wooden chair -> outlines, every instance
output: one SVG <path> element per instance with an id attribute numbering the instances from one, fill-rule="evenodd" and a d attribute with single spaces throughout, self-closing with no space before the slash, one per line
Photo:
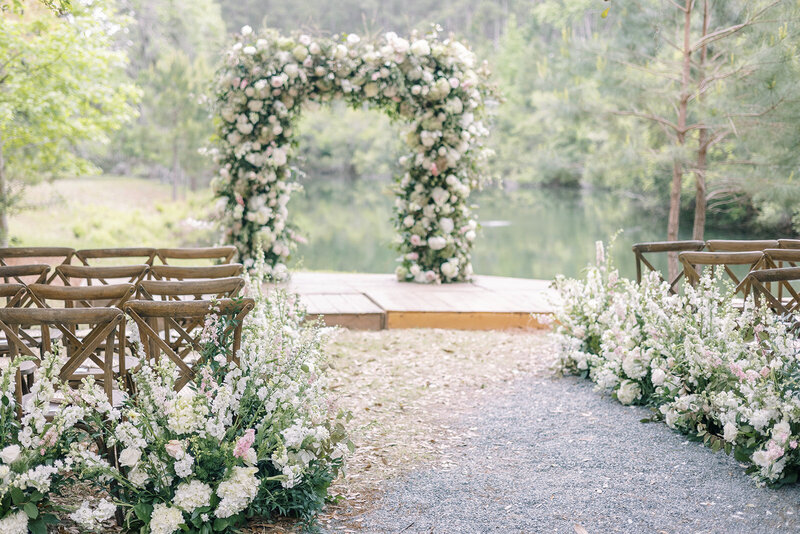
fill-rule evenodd
<path id="1" fill-rule="evenodd" d="M 45 309 L 52 309 L 51 305 L 55 300 L 59 305 L 56 309 L 101 309 L 106 308 L 119 310 L 130 299 L 135 295 L 136 285 L 129 283 L 87 286 L 59 286 L 40 284 L 31 285 L 28 289 Z M 62 338 L 62 342 L 68 350 L 82 345 L 84 341 L 95 329 L 91 324 L 71 323 L 63 325 L 55 325 Z M 90 375 L 100 378 L 104 376 L 103 368 L 94 365 L 99 361 L 94 359 L 74 369 L 70 379 L 78 383 L 82 378 Z M 139 364 L 138 359 L 130 356 L 118 357 L 112 370 L 115 376 L 125 378 L 128 370 Z M 49 346 L 42 337 L 42 351 L 47 350 Z M 126 345 L 122 342 L 118 348 L 124 350 Z"/>
<path id="2" fill-rule="evenodd" d="M 790 283 L 800 281 L 800 267 L 786 267 L 782 268 L 771 268 L 751 271 L 748 276 L 748 286 L 752 291 L 756 305 L 759 306 L 762 298 L 768 306 L 781 315 L 788 316 L 800 309 L 800 295 Z M 769 287 L 773 282 L 786 291 L 789 296 L 787 299 L 776 297 Z"/>
<path id="3" fill-rule="evenodd" d="M 231 262 L 237 251 L 236 247 L 232 246 L 220 246 L 216 247 L 180 248 L 160 248 L 156 250 L 156 257 L 165 265 L 174 260 L 192 260 L 195 264 L 197 260 L 211 260 L 223 264 L 227 264 Z"/>
<path id="4" fill-rule="evenodd" d="M 778 248 L 779 244 L 778 240 L 708 240 L 706 243 L 707 250 L 711 252 L 743 252 L 762 251 L 768 248 Z"/>
<path id="5" fill-rule="evenodd" d="M 60 265 L 56 267 L 56 273 L 59 279 L 67 286 L 80 285 L 86 285 L 88 286 L 100 284 L 105 285 L 122 282 L 137 284 L 144 279 L 150 267 L 146 264 L 140 264 L 138 265 L 111 266 Z"/>
<path id="6" fill-rule="evenodd" d="M 0 266 L 0 278 L 5 283 L 15 283 L 24 285 L 27 288 L 30 284 L 39 283 L 47 283 L 50 266 L 45 264 L 26 264 L 22 265 Z M 35 304 L 30 293 L 26 292 L 22 297 L 17 307 L 28 307 Z"/>
<path id="7" fill-rule="evenodd" d="M 672 241 L 637 243 L 632 246 L 636 261 L 637 282 L 641 284 L 642 276 L 642 266 L 643 264 L 650 270 L 658 273 L 662 280 L 666 280 L 661 272 L 650 263 L 644 255 L 648 253 L 664 253 L 688 251 L 701 251 L 705 245 L 704 241 L 694 240 L 687 241 Z M 670 293 L 676 293 L 676 286 L 685 273 L 681 270 L 673 280 L 669 281 L 670 289 Z"/>
<path id="8" fill-rule="evenodd" d="M 244 279 L 239 277 L 226 277 L 217 279 L 176 281 L 168 280 L 144 280 L 139 285 L 139 295 L 143 298 L 149 300 L 187 300 L 187 297 L 191 297 L 195 300 L 202 300 L 230 298 L 238 297 L 245 284 Z"/>
<path id="9" fill-rule="evenodd" d="M 156 254 L 156 249 L 147 247 L 126 247 L 122 248 L 107 248 L 85 249 L 77 250 L 75 254 L 76 258 L 84 265 L 89 266 L 96 266 L 114 264 L 120 265 L 141 264 L 152 265 Z"/>
<path id="10" fill-rule="evenodd" d="M 0 312 L 0 329 L 5 333 L 9 342 L 11 358 L 18 355 L 29 356 L 34 362 L 41 363 L 41 354 L 34 351 L 17 335 L 21 326 L 34 324 L 41 327 L 43 347 L 50 347 L 50 330 L 53 326 L 63 332 L 74 332 L 79 325 L 93 325 L 88 334 L 80 339 L 73 336 L 66 336 L 65 348 L 67 352 L 67 360 L 59 374 L 60 380 L 74 384 L 75 373 L 90 360 L 100 369 L 99 377 L 103 382 L 103 387 L 110 402 L 115 405 L 119 405 L 123 399 L 121 393 L 113 388 L 115 371 L 114 367 L 115 354 L 123 354 L 125 345 L 125 314 L 117 308 L 2 308 Z M 103 348 L 104 357 L 96 355 L 95 350 Z M 125 368 L 120 364 L 121 372 Z"/>
<path id="11" fill-rule="evenodd" d="M 20 308 L 28 294 L 28 290 L 27 286 L 21 283 L 2 283 L 0 286 L 0 299 L 5 299 L 5 308 Z M 18 373 L 20 377 L 18 384 L 22 389 L 22 393 L 26 393 L 32 385 L 36 366 L 31 360 L 21 363 Z M 18 334 L 32 347 L 41 348 L 41 337 L 36 337 L 36 332 L 30 332 L 21 327 Z M 0 339 L 0 358 L 6 358 L 10 356 L 10 346 L 4 335 Z M 6 269 L 11 267 L 0 267 L 0 269 Z"/>
<path id="12" fill-rule="evenodd" d="M 66 264 L 70 264 L 72 259 L 75 254 L 75 250 L 67 247 L 0 247 L 0 266 L 5 266 L 38 263 L 45 263 L 49 265 Z M 42 282 L 49 283 L 55 278 L 55 271 Z M 42 262 L 37 260 L 48 259 L 53 261 Z"/>
<path id="13" fill-rule="evenodd" d="M 684 274 L 688 283 L 694 286 L 700 281 L 703 267 L 710 267 L 712 271 L 721 266 L 733 282 L 737 289 L 741 286 L 741 281 L 731 268 L 734 265 L 748 265 L 751 269 L 763 258 L 763 253 L 759 251 L 743 252 L 683 252 L 679 253 L 679 261 L 684 265 Z"/>
<path id="14" fill-rule="evenodd" d="M 131 300 L 125 304 L 124 309 L 137 325 L 142 343 L 147 359 L 157 363 L 162 354 L 174 362 L 178 369 L 179 375 L 175 387 L 178 391 L 196 376 L 196 369 L 203 363 L 201 355 L 203 348 L 200 341 L 203 330 L 188 331 L 181 326 L 181 322 L 189 321 L 193 324 L 204 324 L 207 317 L 213 314 L 229 319 L 230 323 L 223 333 L 223 338 L 233 334 L 232 347 L 227 354 L 228 361 L 238 362 L 236 355 L 241 343 L 242 322 L 244 318 L 254 307 L 254 299 L 224 299 L 215 302 L 204 300 L 178 301 Z M 171 328 L 158 328 L 158 321 L 169 324 Z M 212 306 L 218 309 L 213 311 Z"/>

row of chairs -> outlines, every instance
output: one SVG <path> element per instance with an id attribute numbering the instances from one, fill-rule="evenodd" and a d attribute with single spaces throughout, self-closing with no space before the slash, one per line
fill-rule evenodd
<path id="1" fill-rule="evenodd" d="M 637 269 L 637 281 L 641 281 L 643 265 L 654 271 L 659 272 L 644 255 L 651 253 L 677 253 L 682 269 L 675 278 L 669 281 L 671 292 L 676 293 L 679 289 L 679 283 L 683 278 L 689 285 L 697 285 L 705 268 L 716 269 L 721 267 L 735 286 L 735 293 L 740 294 L 745 300 L 752 294 L 757 305 L 763 300 L 778 313 L 787 314 L 800 310 L 800 296 L 797 289 L 791 284 L 800 282 L 800 240 L 794 239 L 773 240 L 731 240 L 683 241 L 640 243 L 633 245 Z"/>
<path id="2" fill-rule="evenodd" d="M 76 386 L 86 376 L 93 376 L 102 383 L 108 397 L 113 404 L 119 404 L 126 393 L 114 387 L 120 381 L 130 387 L 129 371 L 139 365 L 139 355 L 130 350 L 126 316 L 134 322 L 146 359 L 155 361 L 166 356 L 178 367 L 176 388 L 180 389 L 193 378 L 201 349 L 202 330 L 214 302 L 216 314 L 228 319 L 229 326 L 224 335 L 232 335 L 234 343 L 227 359 L 234 359 L 240 345 L 242 320 L 254 306 L 253 299 L 240 298 L 244 285 L 242 264 L 230 264 L 232 246 L 197 249 L 97 249 L 87 252 L 70 249 L 37 247 L 22 249 L 0 248 L 0 299 L 5 299 L 5 307 L 0 308 L 0 329 L 5 338 L 0 350 L 8 358 L 29 357 L 19 372 L 17 394 L 20 405 L 30 390 L 39 361 L 54 339 L 60 338 L 67 352 L 67 360 L 60 373 L 60 379 Z M 88 263 L 95 258 L 137 258 L 144 263 L 94 266 Z M 169 265 L 173 258 L 184 260 L 213 260 L 226 262 L 219 265 Z M 19 264 L 20 258 L 56 258 L 55 267 L 45 264 Z M 79 266 L 68 263 L 75 258 L 81 259 Z"/>

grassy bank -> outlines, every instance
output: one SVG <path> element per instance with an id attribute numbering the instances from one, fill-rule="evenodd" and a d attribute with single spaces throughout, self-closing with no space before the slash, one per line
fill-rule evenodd
<path id="1" fill-rule="evenodd" d="M 210 244 L 216 239 L 214 232 L 205 220 L 212 202 L 210 190 L 187 194 L 182 200 L 171 201 L 171 187 L 151 180 L 111 176 L 101 176 L 58 180 L 51 183 L 42 183 L 26 189 L 21 211 L 10 216 L 10 244 L 20 246 L 70 246 L 79 248 L 138 246 L 186 246 Z"/>

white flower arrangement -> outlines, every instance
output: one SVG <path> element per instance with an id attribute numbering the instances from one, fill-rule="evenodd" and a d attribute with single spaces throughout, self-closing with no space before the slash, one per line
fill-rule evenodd
<path id="1" fill-rule="evenodd" d="M 303 314 L 294 297 L 272 294 L 269 299 L 259 293 L 256 307 L 245 320 L 238 365 L 222 356 L 232 340 L 222 335 L 227 325 L 215 316 L 206 321 L 201 339 L 204 343 L 203 362 L 195 379 L 179 392 L 175 391 L 175 366 L 167 360 L 156 366 L 145 364 L 133 377 L 136 393 L 127 400 L 115 419 L 81 400 L 96 398 L 97 385 L 86 379 L 75 401 L 85 410 L 84 425 L 118 450 L 116 461 L 108 463 L 75 448 L 70 458 L 82 478 L 109 492 L 126 513 L 124 528 L 166 534 L 184 530 L 205 532 L 203 525 L 213 523 L 213 533 L 234 530 L 250 515 L 268 515 L 277 510 L 285 510 L 284 501 L 297 503 L 297 513 L 310 518 L 321 508 L 328 487 L 342 465 L 344 451 L 350 447 L 340 415 L 331 410 L 325 394 L 322 368 L 322 331 L 316 326 L 302 326 Z M 76 511 L 72 518 L 89 528 L 102 513 L 90 507 Z M 294 496 L 308 494 L 319 496 L 316 501 Z M 251 292 L 259 292 L 260 285 L 251 283 Z"/>
<path id="2" fill-rule="evenodd" d="M 272 278 L 284 278 L 288 273 L 285 264 L 299 237 L 287 221 L 289 196 L 297 187 L 291 165 L 295 123 L 304 105 L 342 98 L 354 105 L 369 104 L 408 124 L 408 154 L 400 158 L 405 173 L 397 179 L 395 224 L 400 238 L 401 263 L 395 272 L 400 280 L 432 283 L 468 280 L 471 274 L 470 252 L 478 225 L 466 201 L 471 191 L 486 182 L 483 166 L 491 151 L 483 145 L 487 132 L 485 104 L 496 93 L 488 83 L 489 73 L 486 62 L 476 67 L 474 54 L 453 38 L 441 39 L 436 31 L 424 36 L 413 34 L 408 40 L 391 33 L 372 43 L 352 34 L 341 38 L 312 38 L 307 35 L 282 36 L 272 29 L 257 33 L 245 26 L 228 53 L 218 79 L 219 149 L 216 154 L 220 172 L 212 183 L 218 199 L 217 216 L 223 229 L 223 241 L 235 244 L 241 261 L 250 269 L 261 255 Z"/>
<path id="3" fill-rule="evenodd" d="M 638 284 L 619 277 L 599 244 L 597 265 L 590 266 L 584 280 L 569 280 L 559 276 L 555 282 L 562 304 L 556 315 L 557 325 L 554 335 L 560 347 L 560 370 L 590 378 L 599 388 L 611 391 L 621 403 L 650 405 L 669 427 L 699 438 L 715 450 L 723 449 L 737 458 L 759 482 L 777 485 L 796 482 L 800 469 L 800 398 L 797 378 L 800 374 L 800 341 L 787 327 L 798 318 L 778 317 L 768 309 L 757 309 L 747 300 L 743 312 L 734 306 L 732 287 L 705 275 L 696 288 L 686 287 L 684 295 L 673 295 L 655 272 Z"/>

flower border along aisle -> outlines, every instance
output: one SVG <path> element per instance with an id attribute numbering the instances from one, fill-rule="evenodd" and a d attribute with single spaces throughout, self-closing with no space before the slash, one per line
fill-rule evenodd
<path id="1" fill-rule="evenodd" d="M 112 409 L 99 387 L 91 380 L 86 380 L 76 398 L 84 413 L 89 432 L 102 437 L 107 445 L 116 447 L 117 459 L 111 463 L 83 448 L 73 447 L 73 462 L 81 478 L 110 493 L 113 502 L 122 507 L 126 531 L 168 534 L 181 531 L 203 534 L 235 531 L 248 517 L 280 514 L 312 519 L 327 501 L 329 483 L 339 474 L 345 452 L 352 447 L 345 434 L 343 413 L 336 413 L 326 398 L 322 350 L 323 332 L 317 325 L 302 326 L 303 315 L 294 298 L 272 293 L 269 300 L 259 295 L 254 311 L 246 317 L 238 365 L 225 357 L 232 340 L 223 338 L 227 325 L 215 315 L 206 322 L 202 336 L 204 362 L 193 381 L 176 393 L 174 364 L 164 357 L 158 365 L 145 365 L 133 377 L 135 392 L 119 410 Z M 89 530 L 101 527 L 96 519 L 109 504 L 101 500 L 99 508 L 86 504 L 70 516 Z"/>
<path id="2" fill-rule="evenodd" d="M 365 103 L 409 124 L 407 140 L 409 153 L 400 159 L 406 173 L 397 178 L 395 218 L 402 256 L 397 275 L 400 280 L 423 282 L 455 282 L 471 278 L 470 250 L 478 227 L 467 202 L 470 192 L 486 182 L 483 164 L 491 152 L 482 145 L 488 130 L 485 123 L 485 104 L 495 93 L 488 83 L 488 65 L 477 65 L 473 53 L 454 39 L 440 39 L 437 30 L 424 37 L 413 36 L 408 40 L 389 32 L 380 40 L 369 43 L 352 34 L 343 39 L 315 38 L 305 35 L 286 37 L 270 29 L 257 34 L 245 26 L 228 53 L 218 81 L 217 98 L 220 117 L 218 124 L 219 150 L 216 154 L 220 170 L 212 185 L 218 198 L 218 215 L 224 229 L 223 241 L 235 244 L 240 258 L 248 268 L 262 255 L 274 279 L 286 277 L 285 263 L 298 238 L 287 222 L 289 194 L 294 190 L 292 161 L 296 123 L 304 106 L 342 98 L 355 107 Z"/>
<path id="3" fill-rule="evenodd" d="M 753 309 L 751 304 L 742 312 L 734 307 L 733 288 L 719 280 L 704 276 L 696 288 L 686 286 L 684 295 L 671 295 L 668 286 L 653 272 L 640 285 L 620 277 L 603 255 L 602 243 L 598 243 L 598 263 L 589 267 L 584 281 L 558 277 L 555 282 L 562 303 L 555 316 L 558 323 L 554 333 L 559 345 L 561 371 L 590 378 L 601 389 L 609 391 L 623 404 L 651 405 L 668 426 L 702 440 L 714 450 L 723 449 L 745 465 L 759 482 L 776 485 L 796 482 L 800 470 L 800 340 L 788 330 L 786 322 L 768 309 Z"/>

